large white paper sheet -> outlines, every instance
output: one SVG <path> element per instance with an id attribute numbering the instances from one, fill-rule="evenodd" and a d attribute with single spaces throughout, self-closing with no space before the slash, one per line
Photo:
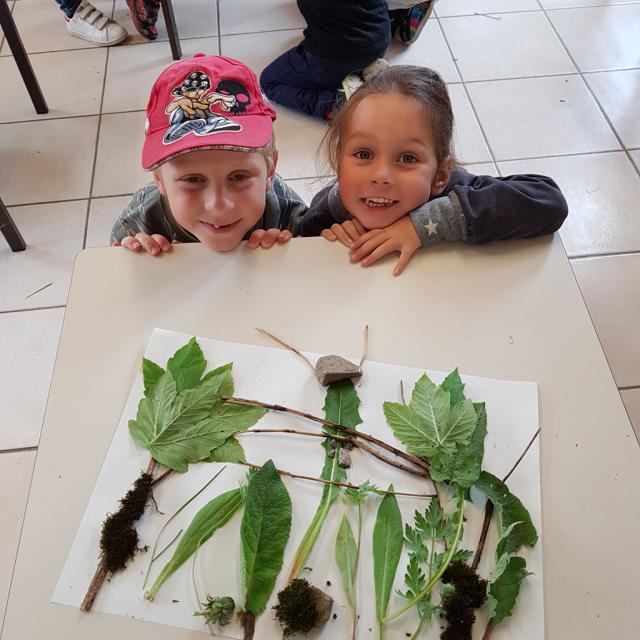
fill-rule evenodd
<path id="1" fill-rule="evenodd" d="M 198 608 L 193 577 L 202 600 L 205 594 L 233 596 L 239 605 L 239 513 L 200 550 L 193 570 L 191 560 L 167 581 L 152 603 L 143 598 L 142 583 L 149 559 L 148 554 L 139 553 L 131 564 L 105 584 L 95 603 L 95 610 L 194 630 L 209 631 L 193 613 Z M 97 567 L 99 530 L 106 513 L 116 510 L 118 502 L 148 462 L 150 454 L 136 447 L 128 434 L 128 421 L 135 417 L 138 403 L 143 394 L 142 374 L 137 376 L 53 597 L 54 602 L 78 607 Z M 210 369 L 232 360 L 236 396 L 276 403 L 321 415 L 325 391 L 310 374 L 308 367 L 287 350 L 198 338 Z M 485 402 L 489 419 L 483 468 L 500 477 L 505 476 L 538 428 L 537 384 L 463 376 L 466 396 L 476 402 Z M 334 562 L 334 544 L 340 521 L 348 506 L 342 497 L 335 504 L 308 561 L 304 576 L 335 598 L 334 615 L 321 633 L 311 633 L 312 638 L 350 638 L 351 616 Z M 392 443 L 393 437 L 381 411 L 383 400 L 398 401 L 401 379 L 407 395 L 424 370 L 369 361 L 357 386 L 363 422 L 359 428 Z M 320 475 L 324 453 L 319 439 L 280 434 L 240 435 L 248 460 L 260 464 L 271 457 L 279 468 L 306 475 Z M 542 554 L 540 541 L 535 549 L 522 551 L 532 574 L 524 582 L 514 616 L 495 629 L 492 639 L 538 640 L 544 637 Z M 137 527 L 142 543 L 152 546 L 166 519 L 220 470 L 220 464 L 196 464 L 186 474 L 174 474 L 153 491 L 161 516 L 151 505 Z M 255 637 L 264 640 L 280 638 L 282 633 L 270 610 L 278 590 L 284 586 L 295 550 L 315 511 L 323 488 L 319 483 L 284 478 L 293 502 L 293 524 L 282 571 L 267 610 L 258 620 Z M 371 538 L 378 500 L 373 498 L 365 506 L 358 593 L 360 639 L 376 638 Z M 432 485 L 353 450 L 349 481 L 357 484 L 367 479 L 384 488 L 392 482 L 397 492 L 433 493 Z M 536 441 L 507 483 L 527 507 L 539 532 L 541 528 L 539 449 Z M 237 486 L 246 473 L 246 467 L 230 464 L 217 480 L 170 524 L 159 544 L 160 549 L 188 525 L 199 508 L 218 494 Z M 144 356 L 164 366 L 168 358 L 191 337 L 186 335 L 156 328 L 147 346 Z M 475 549 L 483 520 L 484 504 L 468 505 L 462 548 Z M 286 427 L 310 430 L 314 427 L 301 418 L 270 412 L 259 422 L 260 427 Z M 387 626 L 388 640 L 405 638 L 417 628 L 417 616 L 412 611 Z M 492 524 L 479 571 L 487 577 L 493 565 L 497 528 Z M 403 521 L 412 523 L 413 511 L 426 508 L 427 500 L 399 497 Z M 224 629 L 214 628 L 221 637 L 242 638 L 241 629 L 235 622 Z M 441 630 L 437 619 L 421 637 L 438 638 Z M 404 554 L 397 571 L 395 587 L 401 589 L 406 561 Z M 475 627 L 474 640 L 481 638 L 485 622 L 481 614 Z M 171 550 L 153 566 L 152 579 L 170 557 Z M 394 592 L 389 611 L 395 611 L 404 601 Z M 440 383 L 446 373 L 427 371 L 434 382 Z M 318 354 L 307 354 L 313 362 Z"/>

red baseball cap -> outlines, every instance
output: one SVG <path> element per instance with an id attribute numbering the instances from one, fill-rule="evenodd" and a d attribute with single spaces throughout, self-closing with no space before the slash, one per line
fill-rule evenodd
<path id="1" fill-rule="evenodd" d="M 151 170 L 175 156 L 197 149 L 217 149 L 250 150 L 264 148 L 272 138 L 276 113 L 260 89 L 256 76 L 247 66 L 236 60 L 220 56 L 209 56 L 199 53 L 191 58 L 174 63 L 162 72 L 153 85 L 147 108 L 142 163 L 144 170 Z"/>

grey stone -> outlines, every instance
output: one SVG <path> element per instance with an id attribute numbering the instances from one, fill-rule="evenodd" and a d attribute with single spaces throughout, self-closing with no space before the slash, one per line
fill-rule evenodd
<path id="1" fill-rule="evenodd" d="M 362 375 L 362 371 L 358 366 L 339 356 L 335 355 L 321 356 L 317 362 L 315 368 L 316 377 L 323 386 L 327 386 L 331 383 L 351 378 L 358 378 Z"/>
<path id="2" fill-rule="evenodd" d="M 351 465 L 351 459 L 349 451 L 345 449 L 341 448 L 338 454 L 338 465 L 343 468 L 349 468 Z"/>

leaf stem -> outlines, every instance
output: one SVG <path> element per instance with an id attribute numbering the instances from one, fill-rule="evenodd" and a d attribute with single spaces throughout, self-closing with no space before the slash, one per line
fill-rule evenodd
<path id="1" fill-rule="evenodd" d="M 482 637 L 482 640 L 489 640 L 490 637 L 494 627 L 491 621 L 489 621 L 486 626 L 485 631 Z"/>
<path id="2" fill-rule="evenodd" d="M 385 450 L 416 465 L 427 472 L 429 467 L 428 463 L 419 457 L 409 454 L 381 440 L 363 432 L 354 430 L 339 424 L 328 421 L 324 419 L 302 411 L 276 404 L 267 403 L 255 400 L 232 397 L 221 397 L 219 401 L 234 404 L 257 406 L 275 411 L 288 413 L 299 416 L 322 425 L 376 445 Z"/>
<path id="3" fill-rule="evenodd" d="M 450 563 L 457 549 L 458 544 L 461 538 L 464 519 L 464 489 L 458 487 L 458 494 L 457 498 L 458 508 L 457 507 L 458 522 L 453 542 L 442 565 L 423 590 L 398 611 L 385 617 L 381 623 L 387 623 L 399 617 L 428 595 L 441 577 Z"/>

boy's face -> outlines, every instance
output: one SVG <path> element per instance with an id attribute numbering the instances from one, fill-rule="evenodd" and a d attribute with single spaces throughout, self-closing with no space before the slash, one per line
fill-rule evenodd
<path id="1" fill-rule="evenodd" d="M 423 108 L 412 99 L 399 94 L 376 94 L 364 98 L 354 110 L 343 134 L 338 170 L 340 198 L 348 211 L 367 229 L 383 228 L 393 223 L 429 199 L 430 195 L 440 195 L 447 183 L 450 171 L 450 161 L 438 166 L 433 135 L 424 115 Z"/>
<path id="2" fill-rule="evenodd" d="M 264 211 L 267 191 L 273 179 L 277 157 L 275 153 L 268 171 L 266 158 L 260 153 L 223 150 L 197 150 L 176 157 L 162 164 L 154 173 L 154 179 L 161 193 L 167 197 L 175 220 L 211 249 L 217 251 L 230 251 L 238 245 L 248 231 L 258 222 Z"/>

